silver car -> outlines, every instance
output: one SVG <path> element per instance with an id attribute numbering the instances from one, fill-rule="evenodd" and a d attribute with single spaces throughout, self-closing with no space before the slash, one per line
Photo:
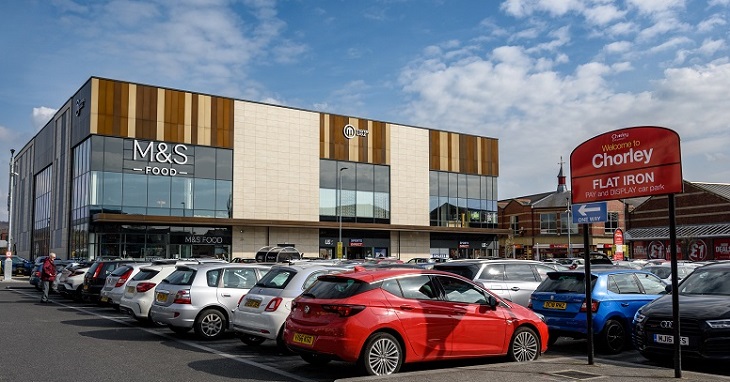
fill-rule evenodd
<path id="1" fill-rule="evenodd" d="M 547 272 L 552 272 L 556 270 L 553 266 L 545 264 L 539 261 L 508 259 L 498 260 L 460 260 L 436 264 L 433 269 L 455 273 L 479 283 L 500 296 L 517 304 L 527 307 L 532 293 L 547 276 Z"/>
<path id="2" fill-rule="evenodd" d="M 233 314 L 233 329 L 240 337 L 241 341 L 248 345 L 255 346 L 266 340 L 275 340 L 280 351 L 288 352 L 282 336 L 284 323 L 291 310 L 291 303 L 293 299 L 301 294 L 304 290 L 315 282 L 319 276 L 351 270 L 351 266 L 330 265 L 320 263 L 316 262 L 299 262 L 292 264 L 274 266 L 251 290 L 239 303 L 238 307 Z"/>
<path id="3" fill-rule="evenodd" d="M 271 269 L 271 264 L 247 263 L 206 263 L 191 265 L 180 265 L 155 288 L 154 301 L 149 312 L 150 320 L 157 323 L 164 324 L 177 333 L 183 333 L 193 329 L 200 339 L 216 339 L 223 335 L 229 327 L 233 310 L 237 307 L 239 300 Z"/>

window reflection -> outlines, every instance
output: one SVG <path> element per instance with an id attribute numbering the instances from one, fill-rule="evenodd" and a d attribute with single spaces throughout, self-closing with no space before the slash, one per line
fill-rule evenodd
<path id="1" fill-rule="evenodd" d="M 429 193 L 430 221 L 431 226 L 467 226 L 485 228 L 496 228 L 497 222 L 496 180 L 494 177 L 462 174 L 438 171 L 431 171 L 429 175 L 430 187 Z"/>
<path id="2" fill-rule="evenodd" d="M 388 224 L 390 219 L 390 168 L 386 166 L 363 163 L 341 162 L 329 160 L 320 160 L 320 221 L 336 221 L 341 214 L 344 221 Z M 337 186 L 340 182 L 340 194 L 338 197 Z M 346 170 L 338 171 L 346 166 Z"/>

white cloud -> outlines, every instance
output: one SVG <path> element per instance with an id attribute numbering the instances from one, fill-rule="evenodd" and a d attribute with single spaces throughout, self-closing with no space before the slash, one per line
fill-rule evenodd
<path id="1" fill-rule="evenodd" d="M 611 4 L 612 5 L 599 5 L 595 7 L 586 9 L 583 13 L 588 22 L 595 25 L 599 26 L 603 26 L 608 24 L 616 20 L 623 18 L 627 12 L 620 10 Z"/>
<path id="2" fill-rule="evenodd" d="M 617 41 L 608 44 L 604 46 L 604 51 L 611 54 L 622 53 L 629 51 L 633 45 L 630 41 Z"/>
<path id="3" fill-rule="evenodd" d="M 55 114 L 57 110 L 52 108 L 44 107 L 37 107 L 33 108 L 32 115 L 32 122 L 35 132 L 40 131 L 51 119 Z"/>
<path id="4" fill-rule="evenodd" d="M 697 26 L 697 31 L 703 33 L 707 33 L 713 31 L 717 27 L 721 27 L 727 25 L 727 22 L 723 16 L 719 14 L 713 14 L 708 18 L 700 22 Z M 730 0 L 727 1 L 730 2 Z"/>
<path id="5" fill-rule="evenodd" d="M 711 56 L 721 50 L 725 49 L 727 46 L 725 40 L 713 39 L 706 39 L 702 44 L 697 50 L 701 54 L 707 56 Z"/>

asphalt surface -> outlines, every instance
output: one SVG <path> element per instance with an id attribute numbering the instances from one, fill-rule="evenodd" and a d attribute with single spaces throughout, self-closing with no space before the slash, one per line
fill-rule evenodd
<path id="1" fill-rule="evenodd" d="M 642 382 L 679 380 L 686 381 L 730 381 L 730 377 L 726 376 L 681 370 L 678 375 L 674 369 L 650 366 L 596 358 L 593 365 L 589 365 L 586 358 L 582 357 L 566 357 L 550 358 L 544 357 L 537 361 L 518 363 L 511 362 L 501 363 L 493 363 L 409 372 L 403 372 L 388 376 L 361 377 L 336 379 L 336 381 L 350 382 L 380 380 L 391 382 L 441 382 L 445 381 L 474 382 L 494 381 L 503 382 L 548 381 L 581 381 Z M 27 277 L 5 282 L 0 274 L 0 289 L 23 287 L 28 287 Z M 258 379 L 265 380 L 266 376 L 261 375 Z M 0 381 L 8 380 L 0 375 Z M 208 362 L 215 361 L 209 358 Z"/>

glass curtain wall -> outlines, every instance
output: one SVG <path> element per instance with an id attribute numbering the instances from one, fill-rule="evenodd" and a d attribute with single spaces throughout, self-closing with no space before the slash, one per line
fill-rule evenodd
<path id="1" fill-rule="evenodd" d="M 45 169 L 35 176 L 34 183 L 34 188 L 35 192 L 34 199 L 34 206 L 33 243 L 32 258 L 48 255 L 50 248 L 50 227 L 51 211 L 52 189 L 52 165 Z"/>
<path id="2" fill-rule="evenodd" d="M 390 166 L 328 160 L 320 160 L 320 221 L 338 221 L 341 215 L 343 222 L 377 223 L 384 224 L 390 224 Z M 341 192 L 338 199 L 338 185 Z"/>
<path id="3" fill-rule="evenodd" d="M 443 226 L 493 228 L 497 228 L 497 181 L 496 177 L 455 173 L 451 172 L 430 171 L 430 226 Z"/>

